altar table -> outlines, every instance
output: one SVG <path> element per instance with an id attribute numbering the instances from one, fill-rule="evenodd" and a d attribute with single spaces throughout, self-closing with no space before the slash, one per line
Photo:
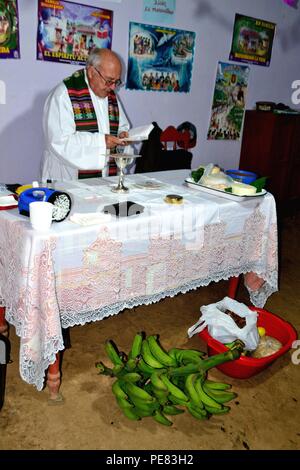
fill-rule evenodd
<path id="1" fill-rule="evenodd" d="M 275 201 L 271 194 L 238 202 L 212 195 L 187 187 L 184 181 L 190 170 L 176 170 L 167 172 L 127 175 L 124 181 L 131 191 L 126 195 L 118 195 L 110 191 L 117 181 L 116 177 L 55 183 L 55 188 L 69 192 L 73 202 L 71 213 L 100 213 L 105 205 L 128 199 L 145 207 L 143 213 L 126 217 L 115 217 L 94 225 L 80 226 L 69 219 L 52 225 L 48 232 L 37 232 L 31 228 L 29 218 L 19 214 L 17 209 L 0 211 L 0 306 L 5 307 L 5 320 L 14 326 L 20 339 L 20 372 L 22 379 L 39 389 L 43 388 L 45 373 L 49 365 L 54 363 L 58 352 L 64 349 L 62 329 L 102 319 L 142 304 L 148 304 L 207 285 L 211 282 L 238 276 L 243 273 L 254 272 L 265 281 L 258 291 L 249 290 L 250 300 L 256 306 L 263 307 L 268 297 L 277 290 L 278 265 L 277 260 L 277 222 Z M 180 194 L 184 199 L 182 205 L 170 205 L 163 200 L 167 194 Z"/>

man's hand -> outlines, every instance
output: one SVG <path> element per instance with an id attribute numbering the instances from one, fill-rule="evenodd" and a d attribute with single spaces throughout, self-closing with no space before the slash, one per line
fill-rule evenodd
<path id="1" fill-rule="evenodd" d="M 122 132 L 119 137 L 118 137 L 111 135 L 106 134 L 105 137 L 106 147 L 110 149 L 115 147 L 118 145 L 124 146 L 128 144 L 126 142 L 121 139 L 126 137 L 127 136 L 122 136 L 121 138 L 121 134 L 125 134 L 123 133 Z M 128 133 L 125 133 L 126 134 L 128 135 Z"/>
<path id="2" fill-rule="evenodd" d="M 129 135 L 127 131 L 123 131 L 117 136 L 121 139 L 128 138 Z"/>

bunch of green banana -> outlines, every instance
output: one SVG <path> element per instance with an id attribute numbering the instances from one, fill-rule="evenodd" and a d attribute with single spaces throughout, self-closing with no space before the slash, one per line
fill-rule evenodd
<path id="1" fill-rule="evenodd" d="M 198 419 L 206 419 L 213 415 L 227 413 L 231 408 L 225 404 L 237 396 L 234 392 L 230 392 L 231 384 L 216 382 L 208 379 L 207 375 L 209 369 L 225 362 L 236 359 L 241 355 L 244 346 L 242 342 L 238 340 L 232 345 L 231 349 L 224 353 L 208 357 L 202 351 L 173 348 L 167 351 L 160 345 L 157 334 L 146 337 L 143 333 L 137 333 L 134 338 L 128 355 L 120 352 L 112 340 L 107 340 L 105 344 L 105 350 L 113 366 L 112 368 L 107 367 L 101 362 L 95 363 L 99 373 L 116 378 L 112 386 L 112 391 L 120 408 L 126 417 L 132 420 L 139 420 L 145 417 L 151 417 L 158 423 L 170 426 L 173 422 L 167 417 L 185 412 L 183 407 L 194 417 Z"/>

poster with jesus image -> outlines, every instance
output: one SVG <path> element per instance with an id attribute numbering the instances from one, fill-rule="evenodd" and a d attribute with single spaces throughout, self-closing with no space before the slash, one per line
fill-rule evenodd
<path id="1" fill-rule="evenodd" d="M 245 111 L 245 102 L 247 91 L 248 79 L 250 70 L 248 66 L 219 62 L 218 64 L 215 84 L 210 122 L 207 137 L 210 140 L 239 140 Z"/>

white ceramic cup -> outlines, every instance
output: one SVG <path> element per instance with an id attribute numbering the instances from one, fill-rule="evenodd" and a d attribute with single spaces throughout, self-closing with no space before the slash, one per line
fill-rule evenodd
<path id="1" fill-rule="evenodd" d="M 53 211 L 53 204 L 43 201 L 34 201 L 29 204 L 30 220 L 33 229 L 39 231 L 46 231 L 50 229 L 52 221 Z"/>

